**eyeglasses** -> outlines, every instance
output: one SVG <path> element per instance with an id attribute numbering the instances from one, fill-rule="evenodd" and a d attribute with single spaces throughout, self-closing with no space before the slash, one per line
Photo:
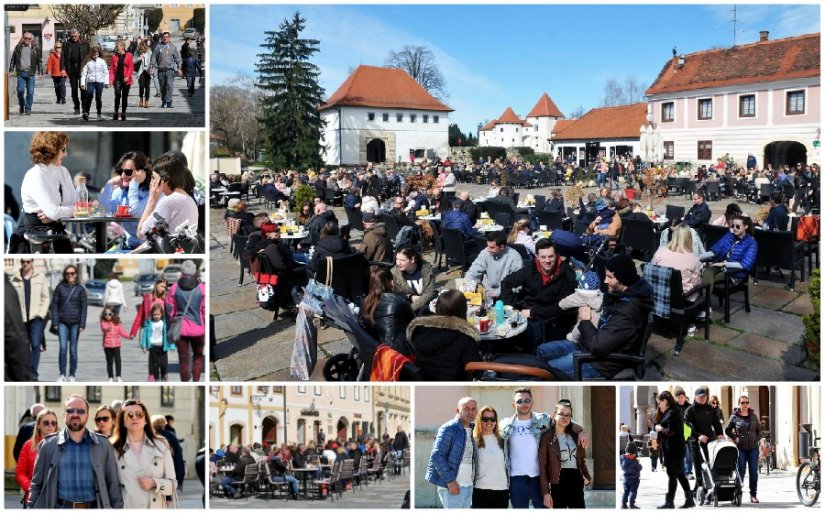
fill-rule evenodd
<path id="1" fill-rule="evenodd" d="M 572 414 L 563 414 L 559 413 L 558 416 L 562 418 L 568 418 L 566 419 L 572 418 Z"/>
<path id="2" fill-rule="evenodd" d="M 143 411 L 137 411 L 135 412 L 126 412 L 126 416 L 131 419 L 137 418 L 139 419 L 143 419 L 145 415 Z"/>
<path id="3" fill-rule="evenodd" d="M 72 415 L 76 414 L 81 416 L 86 414 L 86 410 L 82 408 L 67 408 L 65 411 L 66 414 Z"/>
<path id="4" fill-rule="evenodd" d="M 750 404 L 750 402 L 748 401 L 740 401 L 740 404 Z"/>
<path id="5" fill-rule="evenodd" d="M 496 422 L 498 418 L 494 417 L 482 417 L 481 420 L 483 422 Z"/>
<path id="6" fill-rule="evenodd" d="M 93 420 L 95 420 L 95 423 L 106 422 L 110 421 L 112 417 L 108 416 L 104 416 L 106 417 L 97 417 Z"/>
<path id="7" fill-rule="evenodd" d="M 528 405 L 532 403 L 532 399 L 528 398 L 524 398 L 526 399 L 520 399 L 515 401 L 517 405 L 527 404 Z"/>
<path id="8" fill-rule="evenodd" d="M 118 168 L 116 171 L 117 173 L 121 175 L 125 174 L 127 176 L 132 176 L 132 175 L 134 171 L 135 170 L 131 169 Z"/>
<path id="9" fill-rule="evenodd" d="M 58 424 L 56 420 L 54 421 L 46 420 L 42 420 L 40 424 L 44 426 L 55 426 L 55 428 Z"/>
<path id="10" fill-rule="evenodd" d="M 20 263 L 23 264 L 30 264 L 34 262 L 31 260 L 21 260 Z"/>
<path id="11" fill-rule="evenodd" d="M 78 273 L 74 272 L 65 272 L 64 274 L 67 276 L 74 276 Z"/>
<path id="12" fill-rule="evenodd" d="M 105 318 L 106 317 L 111 317 L 114 315 L 110 312 L 107 312 L 103 314 Z"/>
<path id="13" fill-rule="evenodd" d="M 732 226 L 731 224 L 731 228 L 736 229 L 743 229 L 744 225 L 738 224 L 733 224 Z"/>
<path id="14" fill-rule="evenodd" d="M 24 37 L 23 40 L 28 41 L 30 41 L 34 38 L 30 37 Z"/>

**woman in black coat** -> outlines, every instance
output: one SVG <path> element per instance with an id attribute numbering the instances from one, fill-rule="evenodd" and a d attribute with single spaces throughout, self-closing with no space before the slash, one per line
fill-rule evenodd
<path id="1" fill-rule="evenodd" d="M 59 368 L 60 376 L 58 381 L 65 382 L 68 376 L 69 381 L 74 381 L 78 364 L 78 342 L 79 334 L 86 328 L 87 308 L 87 298 L 86 291 L 81 283 L 77 268 L 73 265 L 67 265 L 63 272 L 63 280 L 58 284 L 52 297 L 51 312 L 52 332 L 56 329 L 59 339 Z M 69 366 L 67 375 L 67 358 Z"/>
<path id="2" fill-rule="evenodd" d="M 408 300 L 403 295 L 394 293 L 394 282 L 392 273 L 387 268 L 374 268 L 371 273 L 370 282 L 370 291 L 364 300 L 362 314 L 368 329 L 377 336 L 378 341 L 405 355 L 409 356 L 412 352 L 407 342 L 406 333 L 406 328 L 415 317 Z"/>
<path id="3" fill-rule="evenodd" d="M 669 391 L 665 390 L 659 394 L 657 398 L 659 410 L 656 416 L 656 422 L 654 429 L 658 434 L 657 439 L 659 440 L 669 481 L 665 504 L 658 509 L 670 509 L 675 508 L 674 501 L 677 485 L 680 484 L 685 494 L 685 502 L 682 508 L 695 506 L 690 485 L 684 473 L 683 462 L 685 454 L 685 446 L 683 420 L 677 404 L 673 396 Z"/>
<path id="4" fill-rule="evenodd" d="M 320 241 L 315 245 L 313 255 L 310 263 L 310 267 L 313 271 L 317 271 L 318 262 L 323 260 L 328 256 L 333 257 L 350 255 L 354 252 L 349 243 L 341 238 L 338 223 L 330 219 L 323 227 L 320 232 Z"/>

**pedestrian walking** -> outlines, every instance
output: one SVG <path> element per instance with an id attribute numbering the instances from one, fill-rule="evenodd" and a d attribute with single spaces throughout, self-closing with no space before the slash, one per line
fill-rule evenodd
<path id="1" fill-rule="evenodd" d="M 108 79 L 109 71 L 105 61 L 102 57 L 98 47 L 94 47 L 89 52 L 81 70 L 80 87 L 84 91 L 83 102 L 83 120 L 88 122 L 92 100 L 94 97 L 97 114 L 97 119 L 102 120 L 102 96 L 104 88 L 108 88 Z"/>
<path id="2" fill-rule="evenodd" d="M 59 335 L 59 382 L 65 382 L 67 378 L 67 356 L 69 357 L 68 380 L 74 383 L 78 361 L 78 342 L 79 334 L 85 329 L 87 313 L 87 297 L 86 292 L 79 279 L 77 268 L 73 265 L 67 265 L 63 271 L 63 279 L 55 289 L 51 306 L 51 332 Z"/>
<path id="3" fill-rule="evenodd" d="M 190 97 L 194 96 L 195 92 L 195 80 L 201 72 L 201 66 L 191 47 L 188 47 L 183 57 L 182 66 L 183 72 L 186 78 L 188 95 Z"/>
<path id="4" fill-rule="evenodd" d="M 81 40 L 79 32 L 76 28 L 71 28 L 69 38 L 65 43 L 64 53 L 62 53 L 63 67 L 69 79 L 72 95 L 74 110 L 74 114 L 80 114 L 82 90 L 79 90 L 81 73 L 83 62 L 89 51 L 89 46 L 87 42 Z"/>
<path id="5" fill-rule="evenodd" d="M 150 88 L 150 83 L 152 78 L 150 72 L 151 50 L 147 40 L 142 40 L 135 55 L 134 62 L 135 71 L 138 73 L 139 98 L 139 107 L 148 108 L 149 104 Z"/>
<path id="6" fill-rule="evenodd" d="M 109 84 L 114 87 L 114 109 L 113 120 L 126 120 L 126 114 L 129 91 L 133 82 L 134 63 L 132 54 L 127 52 L 124 40 L 118 40 L 115 44 L 115 52 L 112 57 L 111 64 L 109 71 Z"/>
<path id="7" fill-rule="evenodd" d="M 180 339 L 176 342 L 179 358 L 180 377 L 185 383 L 191 379 L 196 382 L 200 380 L 203 369 L 203 358 L 205 323 L 205 286 L 197 279 L 197 269 L 193 261 L 187 260 L 181 266 L 182 274 L 178 281 L 171 287 L 167 298 L 166 309 L 170 319 L 174 320 L 177 316 L 181 316 L 182 327 L 180 333 Z"/>
<path id="8" fill-rule="evenodd" d="M 630 442 L 626 445 L 625 452 L 621 459 L 621 466 L 623 474 L 623 484 L 622 509 L 640 509 L 635 503 L 640 482 L 640 475 L 642 470 L 642 466 L 637 457 L 638 451 L 638 447 L 634 442 Z"/>
<path id="9" fill-rule="evenodd" d="M 45 351 L 45 340 L 44 336 L 46 319 L 48 318 L 50 301 L 48 280 L 45 275 L 35 271 L 33 259 L 20 259 L 20 271 L 11 276 L 11 283 L 14 287 L 20 302 L 20 307 L 31 347 L 31 374 L 33 382 L 38 380 L 38 371 L 41 351 Z"/>
<path id="10" fill-rule="evenodd" d="M 162 304 L 154 304 L 151 309 L 150 318 L 146 319 L 143 325 L 143 330 L 140 345 L 144 354 L 148 352 L 148 381 L 153 382 L 168 381 L 168 352 L 175 350 L 175 345 L 168 339 L 167 332 L 167 325 L 164 314 L 164 308 Z"/>
<path id="11" fill-rule="evenodd" d="M 658 408 L 654 429 L 661 443 L 668 479 L 668 487 L 665 504 L 658 508 L 663 509 L 671 509 L 675 507 L 674 503 L 677 485 L 681 485 L 685 496 L 685 502 L 682 508 L 687 508 L 695 506 L 692 492 L 688 480 L 685 476 L 683 463 L 686 446 L 684 436 L 683 420 L 676 400 L 670 392 L 666 390 L 657 396 Z"/>
<path id="12" fill-rule="evenodd" d="M 121 336 L 130 339 L 134 339 L 125 330 L 119 316 L 115 313 L 111 307 L 105 307 L 101 314 L 100 320 L 101 330 L 103 334 L 103 345 L 106 361 L 109 382 L 117 381 L 122 383 L 121 372 L 121 349 L 122 345 Z"/>
<path id="13" fill-rule="evenodd" d="M 9 70 L 12 74 L 17 76 L 17 91 L 19 107 L 19 113 L 22 115 L 30 115 L 33 102 L 36 76 L 42 76 L 42 64 L 40 51 L 34 42 L 34 35 L 30 32 L 25 32 L 19 43 L 15 47 L 11 59 Z"/>
<path id="14" fill-rule="evenodd" d="M 121 282 L 117 279 L 117 274 L 113 273 L 106 285 L 104 293 L 103 302 L 104 306 L 112 310 L 115 315 L 119 315 L 122 308 L 126 303 L 123 286 Z"/>
<path id="15" fill-rule="evenodd" d="M 54 48 L 50 53 L 46 68 L 47 72 L 52 78 L 55 91 L 56 104 L 66 104 L 66 80 L 67 74 L 63 67 L 62 50 L 62 43 L 57 42 Z"/>
<path id="16" fill-rule="evenodd" d="M 170 32 L 163 32 L 160 43 L 153 49 L 150 64 L 150 70 L 157 75 L 160 89 L 162 108 L 172 108 L 172 104 L 173 88 L 175 76 L 181 74 L 181 57 L 175 45 L 170 42 Z"/>

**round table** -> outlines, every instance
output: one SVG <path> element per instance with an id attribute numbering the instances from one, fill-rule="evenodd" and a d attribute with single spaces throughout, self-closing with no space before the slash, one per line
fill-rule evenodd
<path id="1" fill-rule="evenodd" d="M 93 224 L 95 231 L 95 252 L 101 254 L 106 253 L 108 246 L 107 226 L 109 222 L 114 222 L 118 223 L 127 222 L 136 222 L 140 221 L 140 217 L 124 216 L 97 216 L 93 217 L 83 217 L 63 218 L 60 221 L 66 224 Z"/>
<path id="2" fill-rule="evenodd" d="M 440 213 L 438 214 L 434 214 L 422 216 L 418 217 L 418 219 L 429 221 L 440 221 L 441 219 L 441 215 Z"/>
<path id="3" fill-rule="evenodd" d="M 302 232 L 297 232 L 293 234 L 281 233 L 281 238 L 284 239 L 291 239 L 289 240 L 296 239 L 304 239 L 310 233 L 307 231 L 300 231 Z"/>
<path id="4" fill-rule="evenodd" d="M 503 231 L 504 227 L 500 225 L 494 224 L 492 225 L 484 225 L 478 226 L 476 227 L 478 231 L 483 232 L 488 232 Z"/>
<path id="5" fill-rule="evenodd" d="M 510 325 L 510 318 L 506 318 L 505 322 L 500 325 L 495 326 L 485 333 L 480 333 L 480 340 L 485 341 L 499 341 L 518 336 L 526 330 L 528 325 L 528 321 L 525 317 L 520 316 L 518 325 L 514 328 Z M 435 313 L 436 298 L 429 303 L 429 308 L 432 313 Z M 470 306 L 468 309 L 472 309 L 476 312 L 479 307 Z M 506 329 L 501 327 L 506 324 Z"/>

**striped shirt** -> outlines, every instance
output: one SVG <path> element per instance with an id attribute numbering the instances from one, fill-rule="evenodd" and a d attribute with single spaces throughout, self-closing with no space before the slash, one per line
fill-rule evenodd
<path id="1" fill-rule="evenodd" d="M 58 464 L 58 472 L 57 495 L 59 499 L 74 502 L 91 502 L 96 500 L 94 481 L 94 474 L 90 456 L 92 440 L 89 431 L 85 429 L 83 440 L 79 443 L 74 442 L 69 435 L 68 429 L 65 434 L 66 443 L 63 455 Z"/>

